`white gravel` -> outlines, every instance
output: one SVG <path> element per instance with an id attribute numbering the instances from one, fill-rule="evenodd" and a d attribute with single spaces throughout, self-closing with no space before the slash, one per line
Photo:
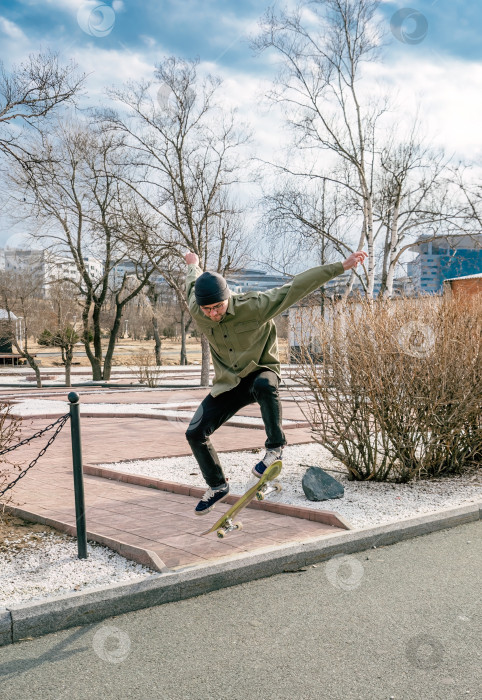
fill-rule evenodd
<path id="1" fill-rule="evenodd" d="M 482 499 L 482 472 L 477 476 L 467 476 L 400 484 L 348 481 L 347 471 L 339 461 L 333 458 L 327 450 L 315 443 L 285 447 L 283 455 L 283 469 L 279 479 L 282 485 L 282 491 L 269 497 L 272 501 L 336 512 L 345 518 L 353 528 L 360 529 L 398 521 L 415 516 L 473 503 Z M 129 461 L 98 465 L 104 468 L 185 484 L 206 486 L 194 456 L 151 460 Z M 264 452 L 239 452 L 221 453 L 220 458 L 226 475 L 229 480 L 231 492 L 237 494 L 244 492 L 248 486 L 255 483 L 255 478 L 251 473 L 252 466 L 263 457 Z M 301 481 L 308 466 L 318 466 L 326 470 L 338 470 L 328 472 L 343 485 L 345 490 L 343 498 L 314 502 L 308 500 L 304 494 Z"/>
<path id="2" fill-rule="evenodd" d="M 88 558 L 84 560 L 77 559 L 77 541 L 69 536 L 58 533 L 37 532 L 33 535 L 27 535 L 4 542 L 9 546 L 7 551 L 0 551 L 0 608 L 12 605 L 41 600 L 54 595 L 63 595 L 98 586 L 144 579 L 153 573 L 150 569 L 126 559 L 109 549 L 100 545 L 88 543 Z"/>

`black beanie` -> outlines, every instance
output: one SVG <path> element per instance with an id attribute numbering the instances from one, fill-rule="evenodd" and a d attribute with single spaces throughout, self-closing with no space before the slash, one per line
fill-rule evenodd
<path id="1" fill-rule="evenodd" d="M 199 306 L 203 306 L 215 304 L 229 298 L 230 292 L 226 280 L 218 273 L 206 271 L 196 279 L 195 286 L 195 295 L 196 301 Z"/>

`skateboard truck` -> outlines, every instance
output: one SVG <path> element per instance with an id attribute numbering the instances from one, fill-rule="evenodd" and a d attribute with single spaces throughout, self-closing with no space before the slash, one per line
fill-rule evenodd
<path id="1" fill-rule="evenodd" d="M 283 489 L 279 482 L 273 482 L 272 484 L 268 483 L 263 484 L 263 486 L 257 490 L 255 497 L 257 501 L 261 501 L 266 499 L 271 493 L 275 492 L 279 492 Z"/>
<path id="2" fill-rule="evenodd" d="M 230 518 L 228 518 L 223 526 L 218 528 L 217 533 L 217 538 L 224 538 L 226 534 L 234 530 L 242 530 L 242 523 L 239 521 L 235 522 Z"/>

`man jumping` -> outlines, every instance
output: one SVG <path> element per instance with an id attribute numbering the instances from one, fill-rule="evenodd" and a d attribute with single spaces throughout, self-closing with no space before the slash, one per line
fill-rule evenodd
<path id="1" fill-rule="evenodd" d="M 358 250 L 342 262 L 316 267 L 294 276 L 291 282 L 264 292 L 231 293 L 225 279 L 217 273 L 204 272 L 198 267 L 199 259 L 195 253 L 186 253 L 185 260 L 188 265 L 186 288 L 189 309 L 197 328 L 208 338 L 215 374 L 212 389 L 197 409 L 186 432 L 186 436 L 206 482 L 209 487 L 195 509 L 195 513 L 201 515 L 210 511 L 216 503 L 225 499 L 229 490 L 218 456 L 208 437 L 246 405 L 258 402 L 267 436 L 265 444 L 267 454 L 253 468 L 253 474 L 259 479 L 269 465 L 282 458 L 282 451 L 286 441 L 282 428 L 281 402 L 279 397 L 280 367 L 276 328 L 273 318 L 333 278 L 363 262 L 368 253 Z"/>

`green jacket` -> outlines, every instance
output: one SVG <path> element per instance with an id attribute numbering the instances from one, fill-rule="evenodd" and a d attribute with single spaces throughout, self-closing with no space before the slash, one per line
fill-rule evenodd
<path id="1" fill-rule="evenodd" d="M 189 265 L 186 280 L 186 292 L 190 312 L 200 332 L 205 334 L 209 342 L 215 374 L 211 395 L 216 396 L 233 388 L 245 377 L 254 371 L 263 368 L 272 370 L 280 377 L 280 367 L 276 328 L 273 318 L 333 278 L 345 272 L 342 262 L 312 268 L 295 276 L 290 283 L 264 292 L 250 292 L 238 294 L 231 294 L 226 314 L 220 322 L 215 322 L 205 316 L 195 300 L 194 287 L 196 279 L 203 273 L 197 265 Z"/>

